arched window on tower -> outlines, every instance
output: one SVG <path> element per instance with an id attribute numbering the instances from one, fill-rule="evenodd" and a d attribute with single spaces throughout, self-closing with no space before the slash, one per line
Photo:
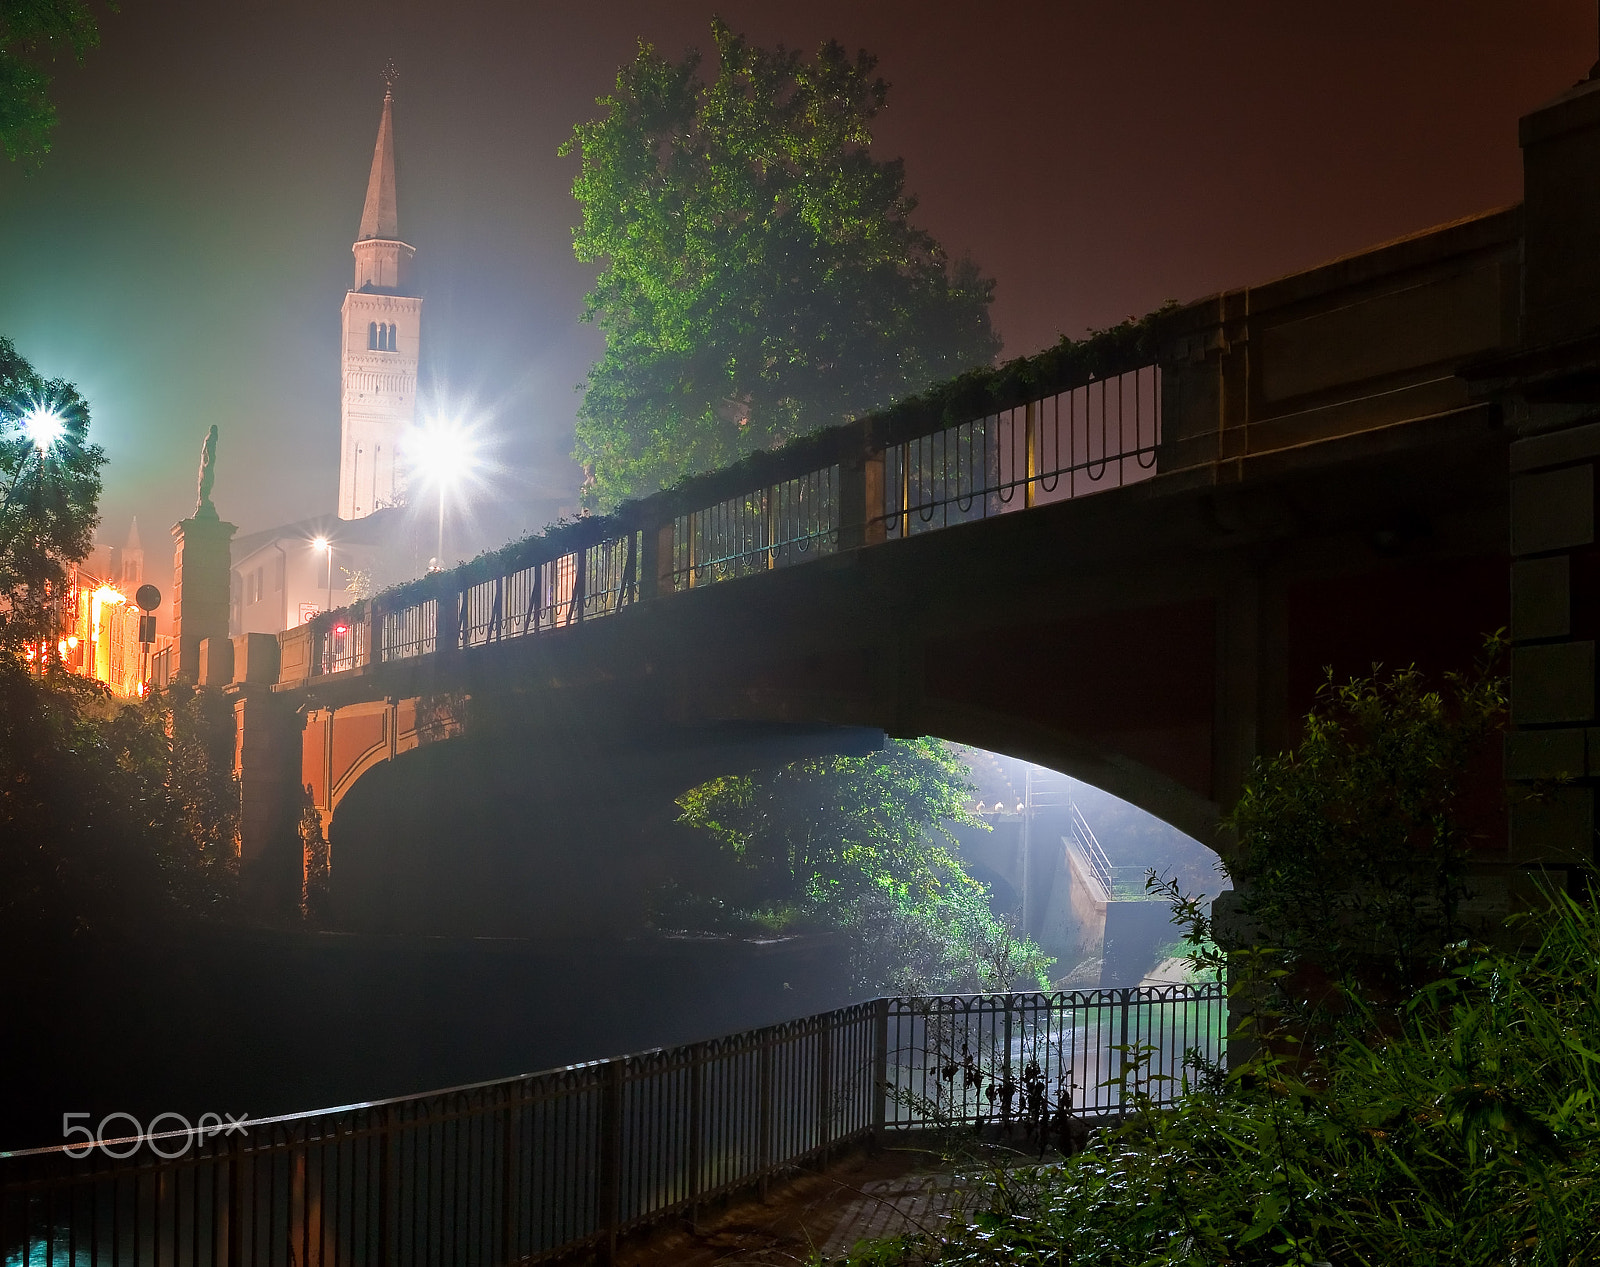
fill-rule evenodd
<path id="1" fill-rule="evenodd" d="M 387 328 L 387 349 L 392 352 L 396 350 L 396 324 L 390 323 Z"/>
<path id="2" fill-rule="evenodd" d="M 376 322 L 371 322 L 369 325 L 369 339 L 368 346 L 369 350 L 376 350 L 378 347 L 378 326 Z"/>

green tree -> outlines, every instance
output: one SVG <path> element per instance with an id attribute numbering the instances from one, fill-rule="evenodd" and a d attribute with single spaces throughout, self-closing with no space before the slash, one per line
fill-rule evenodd
<path id="1" fill-rule="evenodd" d="M 99 27 L 93 8 L 82 0 L 0 0 L 0 145 L 10 160 L 36 161 L 50 150 L 50 134 L 57 123 L 57 112 L 49 93 L 51 79 L 45 67 L 67 55 L 80 63 L 99 43 Z M 115 12 L 116 5 L 108 2 L 106 8 Z"/>
<path id="2" fill-rule="evenodd" d="M 66 565 L 87 555 L 92 546 L 105 455 L 100 447 L 88 443 L 89 409 L 71 383 L 43 379 L 5 337 L 0 336 L 0 642 L 12 644 L 52 636 L 56 625 L 55 603 L 66 580 Z"/>
<path id="3" fill-rule="evenodd" d="M 949 824 L 983 825 L 965 806 L 973 791 L 966 767 L 950 749 L 936 739 L 892 740 L 883 753 L 860 758 L 834 757 L 811 758 L 766 771 L 714 779 L 685 793 L 679 802 L 684 823 L 709 832 L 750 870 L 761 891 L 777 901 L 810 907 L 880 888 L 910 895 L 934 893 L 957 866 Z"/>
<path id="4" fill-rule="evenodd" d="M 643 43 L 635 60 L 620 71 L 601 118 L 579 125 L 561 152 L 581 156 L 573 193 L 584 209 L 574 246 L 581 261 L 605 261 L 583 315 L 606 332 L 606 353 L 590 372 L 577 426 L 575 456 L 590 472 L 585 502 L 603 508 L 811 430 L 846 421 L 994 358 L 1000 347 L 987 312 L 994 287 L 969 261 L 953 265 L 933 236 L 913 225 L 902 163 L 871 158 L 872 125 L 888 94 L 871 55 L 826 42 L 811 61 L 794 51 L 757 49 L 714 20 L 715 73 L 703 76 L 698 51 L 671 62 Z"/>
<path id="5" fill-rule="evenodd" d="M 711 780 L 680 797 L 681 821 L 715 839 L 740 868 L 718 897 L 737 909 L 766 908 L 768 916 L 840 927 L 850 936 L 852 969 L 859 985 L 908 993 L 948 990 L 1009 989 L 1014 983 L 1039 984 L 1049 962 L 1031 942 L 1016 938 L 989 910 L 985 889 L 967 876 L 954 854 L 953 824 L 985 827 L 966 807 L 974 791 L 968 768 L 954 750 L 936 739 L 893 740 L 882 753 L 860 758 L 812 758 L 773 769 Z"/>

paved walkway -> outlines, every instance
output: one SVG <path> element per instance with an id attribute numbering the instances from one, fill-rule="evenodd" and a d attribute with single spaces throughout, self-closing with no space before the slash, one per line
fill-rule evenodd
<path id="1" fill-rule="evenodd" d="M 948 1217 L 958 1191 L 957 1180 L 934 1155 L 918 1150 L 888 1148 L 878 1153 L 856 1152 L 820 1174 L 807 1174 L 771 1189 L 767 1202 L 745 1197 L 703 1213 L 697 1229 L 667 1228 L 618 1247 L 618 1267 L 734 1267 L 738 1265 L 769 1267 L 807 1263 L 814 1254 L 842 1255 L 861 1240 L 883 1238 L 914 1230 L 933 1228 Z"/>

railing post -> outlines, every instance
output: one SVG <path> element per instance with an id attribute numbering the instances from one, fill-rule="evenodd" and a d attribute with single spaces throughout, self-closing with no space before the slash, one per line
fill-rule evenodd
<path id="1" fill-rule="evenodd" d="M 452 584 L 441 585 L 436 599 L 435 630 L 435 653 L 448 654 L 460 650 L 465 592 L 457 587 L 452 578 Z"/>
<path id="2" fill-rule="evenodd" d="M 1037 402 L 1030 401 L 1026 404 L 1024 425 L 1025 437 L 1025 487 L 1024 508 L 1031 508 L 1035 505 L 1036 483 L 1039 471 L 1037 423 Z"/>
<path id="3" fill-rule="evenodd" d="M 819 1020 L 816 1065 L 816 1129 L 821 1163 L 825 1165 L 829 1157 L 832 1140 L 832 1072 L 831 1067 L 833 1028 L 833 1012 L 823 1014 Z"/>
<path id="4" fill-rule="evenodd" d="M 670 515 L 663 523 L 646 531 L 647 541 L 654 541 L 654 563 L 651 573 L 654 579 L 655 594 L 659 596 L 673 593 L 676 587 L 674 569 L 675 520 Z"/>
<path id="5" fill-rule="evenodd" d="M 770 1030 L 762 1040 L 758 1055 L 758 1136 L 759 1198 L 764 1202 L 768 1197 L 770 1172 L 772 1167 L 773 1083 L 773 1038 Z"/>
<path id="6" fill-rule="evenodd" d="M 511 1093 L 508 1089 L 501 1135 L 502 1168 L 500 1188 L 501 1262 L 510 1265 L 519 1259 L 516 1248 L 513 1172 L 514 1146 L 514 1106 Z"/>
<path id="7" fill-rule="evenodd" d="M 600 1233 L 599 1258 L 604 1265 L 614 1262 L 620 1221 L 623 1121 L 623 1092 L 625 1059 L 607 1061 L 602 1071 L 600 1129 L 600 1150 L 597 1191 L 597 1229 Z"/>
<path id="8" fill-rule="evenodd" d="M 1009 1130 L 1015 1096 L 1012 1056 L 1013 1032 L 1013 996 L 1008 993 L 1005 997 L 1003 1031 L 1002 1088 L 1012 1088 L 1012 1095 L 1002 1094 L 1002 1120 L 1005 1127 Z"/>
<path id="9" fill-rule="evenodd" d="M 229 1159 L 229 1179 L 227 1201 L 227 1267 L 241 1267 L 244 1261 L 243 1244 L 243 1173 L 245 1140 L 242 1136 L 233 1142 Z"/>
<path id="10" fill-rule="evenodd" d="M 1119 1113 L 1125 1116 L 1127 1103 L 1127 1084 L 1130 1005 L 1134 989 L 1124 988 L 1120 991 L 1121 999 L 1120 1049 L 1119 1080 Z"/>
<path id="11" fill-rule="evenodd" d="M 687 1195 L 689 1199 L 690 1228 L 698 1227 L 698 1198 L 703 1186 L 704 1094 L 705 1060 L 706 1049 L 704 1044 L 696 1044 L 691 1048 L 689 1062 L 688 1158 Z"/>
<path id="12" fill-rule="evenodd" d="M 699 511 L 692 511 L 684 516 L 685 524 L 685 553 L 684 588 L 694 588 L 696 581 L 696 567 L 699 548 L 698 535 Z"/>
<path id="13" fill-rule="evenodd" d="M 396 1146 L 392 1106 L 386 1104 L 382 1110 L 382 1124 L 379 1137 L 379 1263 L 386 1267 L 397 1262 L 397 1223 L 399 1212 Z"/>
<path id="14" fill-rule="evenodd" d="M 874 1067 L 873 1142 L 875 1146 L 881 1145 L 886 1134 L 887 1120 L 887 1104 L 889 1095 L 888 1078 L 889 1015 L 890 1000 L 885 997 L 876 1000 L 874 1022 Z"/>
<path id="15" fill-rule="evenodd" d="M 575 559 L 573 592 L 571 616 L 571 623 L 582 623 L 586 603 L 588 546 L 581 545 L 576 549 Z"/>
<path id="16" fill-rule="evenodd" d="M 860 453 L 842 460 L 839 466 L 839 549 L 843 550 L 881 543 L 886 537 L 884 490 L 885 453 L 881 449 L 865 448 Z"/>

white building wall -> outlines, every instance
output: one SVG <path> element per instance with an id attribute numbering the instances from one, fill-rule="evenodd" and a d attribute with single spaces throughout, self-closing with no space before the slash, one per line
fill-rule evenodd
<path id="1" fill-rule="evenodd" d="M 421 298 L 351 290 L 345 297 L 342 313 L 341 450 L 338 516 L 348 521 L 398 503 L 404 486 L 399 451 L 405 432 L 414 424 L 420 339 Z"/>

